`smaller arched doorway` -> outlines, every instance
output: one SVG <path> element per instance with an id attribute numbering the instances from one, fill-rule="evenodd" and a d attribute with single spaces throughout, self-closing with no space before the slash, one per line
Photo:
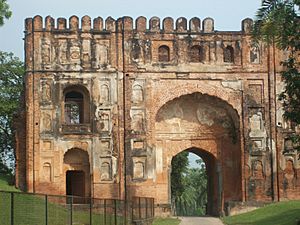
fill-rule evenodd
<path id="1" fill-rule="evenodd" d="M 64 167 L 65 177 L 66 191 L 66 195 L 69 195 L 83 197 L 90 197 L 91 190 L 90 175 L 90 169 L 89 156 L 87 152 L 80 149 L 74 148 L 67 151 L 64 156 Z M 75 202 L 79 203 L 82 202 L 82 198 L 76 198 Z"/>
<path id="2" fill-rule="evenodd" d="M 189 172 L 185 171 L 183 177 L 185 175 L 184 182 L 189 182 L 184 184 L 185 188 L 190 188 L 184 191 L 187 191 L 187 196 L 182 195 L 182 198 L 186 198 L 185 207 L 195 207 L 195 209 L 200 206 L 204 208 L 201 215 L 218 215 L 219 197 L 219 192 L 220 192 L 218 183 L 220 182 L 220 175 L 217 169 L 217 161 L 214 155 L 204 150 L 194 147 L 183 150 L 172 158 L 171 181 L 170 183 L 171 185 L 179 181 L 177 175 L 172 173 L 175 168 L 174 162 L 180 160 L 184 161 L 188 153 L 192 153 L 199 157 L 203 164 L 201 169 L 190 169 L 189 167 Z M 186 210 L 174 209 L 178 216 L 178 212 L 182 214 L 181 216 L 199 216 L 199 214 L 190 214 L 198 212 L 193 211 L 187 212 Z M 196 192 L 201 192 L 206 195 L 205 202 L 198 202 L 202 200 L 198 198 L 201 196 Z M 205 171 L 206 176 L 204 177 L 197 173 L 202 173 L 202 170 L 206 170 Z M 192 179 L 202 179 L 201 182 L 204 182 L 204 186 L 195 180 Z M 171 200 L 175 207 L 181 207 L 180 204 L 176 206 L 175 200 L 173 199 Z M 170 195 L 174 198 L 172 187 L 171 189 L 172 194 Z M 189 187 L 190 185 L 194 185 L 193 187 Z M 193 176 L 189 178 L 187 176 Z M 192 206 L 186 206 L 190 204 Z M 202 204 L 201 206 L 198 204 Z M 194 192 L 195 194 L 191 193 Z M 185 200 L 181 199 L 183 201 Z"/>

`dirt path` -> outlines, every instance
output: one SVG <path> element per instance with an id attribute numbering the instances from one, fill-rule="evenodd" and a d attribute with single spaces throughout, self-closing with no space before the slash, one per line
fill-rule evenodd
<path id="1" fill-rule="evenodd" d="M 180 217 L 181 221 L 180 225 L 223 225 L 223 224 L 219 218 L 209 217 Z"/>

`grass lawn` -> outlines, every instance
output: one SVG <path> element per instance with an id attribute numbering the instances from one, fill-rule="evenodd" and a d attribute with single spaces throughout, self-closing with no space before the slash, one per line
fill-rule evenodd
<path id="1" fill-rule="evenodd" d="M 8 185 L 8 177 L 0 174 L 0 190 L 5 191 L 13 191 L 13 212 L 14 224 L 19 225 L 44 225 L 46 222 L 46 210 L 47 208 L 47 214 L 48 224 L 53 225 L 63 225 L 70 224 L 71 217 L 74 225 L 75 224 L 81 225 L 90 223 L 90 217 L 89 204 L 83 205 L 78 205 L 74 204 L 72 214 L 71 216 L 70 204 L 66 204 L 66 198 L 64 197 L 48 196 L 48 203 L 46 207 L 45 195 L 34 195 L 22 193 L 14 187 Z M 115 210 L 111 209 L 107 209 L 106 217 L 104 216 L 103 205 L 98 205 L 93 204 L 94 210 L 92 214 L 92 223 L 98 225 L 111 224 L 115 224 L 115 219 L 117 220 L 117 224 L 121 225 L 123 222 L 122 212 L 118 211 L 119 215 L 116 217 L 110 214 Z M 8 192 L 0 192 L 0 225 L 11 225 L 11 218 L 12 194 Z"/>
<path id="2" fill-rule="evenodd" d="M 156 218 L 153 223 L 153 225 L 178 225 L 180 222 L 180 220 L 175 218 Z"/>
<path id="3" fill-rule="evenodd" d="M 8 180 L 11 179 L 9 176 L 0 174 L 0 190 L 7 191 L 20 191 L 13 186 L 11 186 L 8 184 Z"/>
<path id="4" fill-rule="evenodd" d="M 298 225 L 300 220 L 300 201 L 290 201 L 284 202 L 274 203 L 259 209 L 255 210 L 251 212 L 229 217 L 225 217 L 222 219 L 225 224 L 230 225 Z"/>

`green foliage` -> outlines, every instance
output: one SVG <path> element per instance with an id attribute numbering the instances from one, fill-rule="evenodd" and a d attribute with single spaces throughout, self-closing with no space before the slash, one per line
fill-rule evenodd
<path id="1" fill-rule="evenodd" d="M 223 218 L 223 222 L 228 225 L 238 225 L 242 224 L 253 225 L 294 225 L 299 224 L 300 220 L 300 201 L 291 201 L 287 202 L 283 202 L 271 204 L 265 207 L 255 210 L 251 212 L 239 215 L 227 217 Z"/>
<path id="2" fill-rule="evenodd" d="M 203 167 L 199 168 L 188 168 L 188 152 L 182 152 L 173 158 L 172 163 L 171 184 L 173 209 L 176 211 L 176 215 L 187 216 L 201 216 L 206 214 L 207 192 L 207 176 L 203 161 L 201 160 L 197 160 L 197 163 Z"/>
<path id="3" fill-rule="evenodd" d="M 14 143 L 14 138 L 13 117 L 19 107 L 19 101 L 20 97 L 23 87 L 23 83 L 24 67 L 22 62 L 16 57 L 14 57 L 12 53 L 0 52 L 0 170 L 2 171 L 7 170 L 6 166 L 13 167 L 13 165 L 8 164 L 13 164 L 14 154 L 13 155 Z"/>
<path id="4" fill-rule="evenodd" d="M 300 28 L 298 12 L 296 8 L 300 6 L 295 3 L 298 1 L 290 0 L 263 0 L 261 8 L 257 12 L 253 33 L 256 39 L 265 41 L 270 44 L 274 41 L 280 49 L 287 49 L 294 50 L 299 49 L 299 28 Z"/>
<path id="5" fill-rule="evenodd" d="M 4 19 L 9 19 L 11 17 L 12 13 L 9 8 L 9 6 L 6 0 L 0 0 L 0 25 L 1 27 L 4 23 Z"/>
<path id="6" fill-rule="evenodd" d="M 188 164 L 189 166 L 188 157 L 188 152 L 184 151 L 185 152 L 180 153 L 173 158 L 171 163 L 172 167 L 171 176 L 171 187 L 172 199 L 176 198 L 179 196 L 181 196 L 184 191 L 185 186 L 184 185 L 184 174 L 187 170 Z"/>
<path id="7" fill-rule="evenodd" d="M 275 43 L 279 49 L 288 50 L 289 56 L 287 60 L 282 63 L 285 69 L 281 74 L 282 79 L 285 83 L 285 90 L 280 95 L 279 100 L 282 100 L 284 111 L 284 117 L 295 125 L 300 125 L 300 74 L 298 69 L 299 67 L 299 58 L 298 53 L 300 49 L 300 21 L 299 12 L 300 0 L 263 0 L 261 8 L 258 10 L 256 20 L 254 24 L 253 35 L 254 39 L 264 41 L 268 44 L 272 44 Z M 298 147 L 299 145 L 299 136 L 298 138 L 293 134 L 291 138 Z"/>

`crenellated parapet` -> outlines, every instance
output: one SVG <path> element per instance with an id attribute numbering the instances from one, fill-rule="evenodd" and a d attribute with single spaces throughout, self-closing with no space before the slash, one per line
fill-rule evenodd
<path id="1" fill-rule="evenodd" d="M 169 17 L 162 19 L 158 17 L 153 17 L 148 20 L 144 16 L 138 17 L 134 22 L 133 18 L 127 16 L 121 17 L 116 20 L 111 17 L 104 19 L 100 17 L 92 19 L 88 16 L 84 16 L 80 19 L 76 16 L 72 16 L 68 19 L 60 18 L 55 19 L 49 16 L 43 19 L 40 15 L 33 18 L 29 18 L 25 20 L 26 54 L 27 70 L 66 71 L 110 71 L 122 70 L 124 63 L 131 68 L 151 67 L 155 69 L 161 63 L 174 67 L 180 64 L 186 64 L 198 62 L 209 65 L 221 64 L 232 65 L 241 65 L 242 61 L 246 62 L 255 61 L 256 65 L 260 63 L 259 56 L 253 59 L 259 50 L 259 46 L 251 59 L 251 53 L 246 51 L 247 56 L 243 56 L 241 49 L 250 49 L 252 44 L 244 40 L 249 39 L 252 28 L 253 21 L 248 18 L 242 21 L 241 31 L 216 31 L 213 18 L 200 19 L 195 16 L 189 20 L 183 17 L 176 19 Z"/>
<path id="2" fill-rule="evenodd" d="M 147 23 L 147 18 L 140 16 L 134 22 L 133 18 L 126 16 L 116 20 L 111 17 L 106 18 L 105 20 L 101 17 L 94 18 L 93 20 L 88 16 L 84 16 L 80 19 L 76 16 L 72 16 L 68 19 L 64 18 L 58 18 L 55 22 L 55 19 L 48 15 L 45 19 L 38 15 L 33 18 L 27 18 L 25 22 L 25 32 L 40 31 L 53 31 L 76 32 L 97 32 L 101 31 L 106 32 L 111 32 L 122 31 L 122 24 L 124 23 L 124 31 L 151 32 L 160 32 L 165 33 L 176 32 L 209 33 L 216 32 L 214 28 L 214 21 L 211 17 L 206 18 L 201 21 L 198 17 L 194 17 L 188 20 L 184 17 L 181 17 L 175 20 L 169 16 L 161 20 L 159 17 L 151 17 Z M 242 21 L 241 31 L 245 33 L 250 33 L 253 23 L 252 19 L 248 18 Z"/>
<path id="3" fill-rule="evenodd" d="M 105 21 L 100 17 L 94 18 L 93 23 L 89 16 L 85 16 L 80 19 L 76 16 L 72 16 L 68 19 L 59 17 L 55 22 L 55 19 L 50 16 L 47 16 L 44 21 L 42 17 L 38 15 L 33 18 L 27 18 L 25 21 L 25 32 L 40 31 L 58 31 L 71 32 L 75 32 L 82 31 L 80 32 L 103 31 L 107 31 L 114 32 L 116 29 L 116 21 L 112 17 L 108 17 Z"/>

